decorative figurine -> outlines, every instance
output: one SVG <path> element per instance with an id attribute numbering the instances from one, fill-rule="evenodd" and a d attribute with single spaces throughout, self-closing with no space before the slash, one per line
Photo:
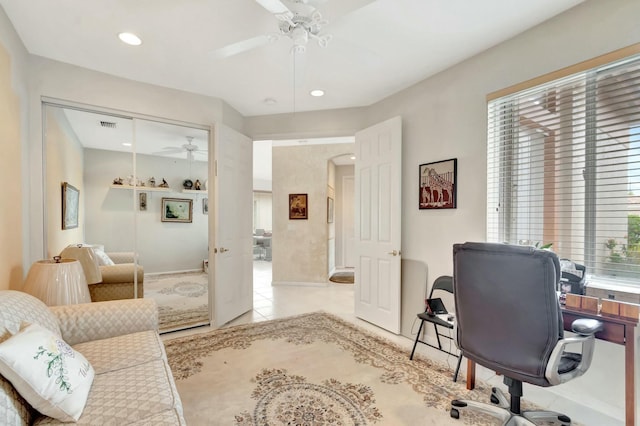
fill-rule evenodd
<path id="1" fill-rule="evenodd" d="M 151 177 L 149 180 L 149 185 L 150 187 L 154 187 L 156 186 L 156 182 L 154 177 Z"/>
<path id="2" fill-rule="evenodd" d="M 123 185 L 123 181 L 122 178 L 118 177 L 113 180 L 113 184 L 116 185 Z"/>
<path id="3" fill-rule="evenodd" d="M 159 185 L 157 186 L 164 188 L 169 188 L 169 186 L 165 179 L 163 177 L 162 179 L 162 183 Z"/>
<path id="4" fill-rule="evenodd" d="M 194 188 L 196 190 L 201 190 L 201 184 L 199 180 L 198 179 L 195 181 Z"/>

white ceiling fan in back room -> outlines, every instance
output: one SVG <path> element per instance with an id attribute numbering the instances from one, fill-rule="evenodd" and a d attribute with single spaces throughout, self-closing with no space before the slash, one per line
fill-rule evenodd
<path id="1" fill-rule="evenodd" d="M 317 6 L 328 6 L 329 0 L 254 0 L 276 18 L 278 31 L 270 34 L 263 34 L 222 47 L 211 52 L 212 58 L 223 59 L 265 46 L 278 40 L 282 37 L 287 37 L 293 41 L 292 53 L 304 53 L 309 42 L 314 40 L 322 49 L 328 46 L 333 37 L 331 33 L 324 31 L 329 22 L 323 16 Z M 331 11 L 334 18 L 342 17 L 351 12 L 372 2 L 372 0 L 355 1 L 333 0 Z"/>
<path id="2" fill-rule="evenodd" d="M 186 158 L 190 161 L 194 161 L 194 154 L 201 156 L 197 160 L 203 161 L 207 161 L 208 154 L 206 149 L 200 149 L 198 145 L 193 142 L 194 136 L 186 136 L 187 142 L 179 147 L 164 147 L 162 151 L 155 152 L 152 154 L 157 155 L 174 156 L 177 154 L 186 153 Z"/>

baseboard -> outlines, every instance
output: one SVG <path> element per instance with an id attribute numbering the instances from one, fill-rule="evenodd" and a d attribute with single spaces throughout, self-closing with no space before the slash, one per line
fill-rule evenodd
<path id="1" fill-rule="evenodd" d="M 291 286 L 312 287 L 326 287 L 330 284 L 326 283 L 306 282 L 300 282 L 278 281 L 273 281 L 271 286 Z"/>
<path id="2" fill-rule="evenodd" d="M 168 271 L 161 272 L 145 273 L 144 276 L 155 277 L 167 275 L 186 274 L 190 274 L 194 273 L 203 272 L 203 270 L 201 269 L 192 269 L 190 270 Z"/>

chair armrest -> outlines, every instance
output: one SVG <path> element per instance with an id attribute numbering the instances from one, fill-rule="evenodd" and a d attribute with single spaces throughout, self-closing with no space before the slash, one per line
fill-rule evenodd
<path id="1" fill-rule="evenodd" d="M 58 320 L 63 339 L 69 344 L 73 345 L 84 342 L 103 339 L 148 330 L 158 330 L 158 313 L 156 301 L 152 299 L 130 299 L 122 300 L 70 305 L 55 306 L 50 308 Z"/>
<path id="2" fill-rule="evenodd" d="M 100 266 L 100 270 L 102 279 L 101 283 L 105 284 L 116 283 L 133 283 L 134 279 L 134 263 L 126 263 L 124 264 L 106 265 Z M 142 265 L 137 265 L 137 279 L 138 283 L 142 283 L 144 280 L 144 269 Z"/>
<path id="3" fill-rule="evenodd" d="M 579 336 L 564 338 L 558 341 L 549 359 L 545 372 L 545 376 L 551 385 L 557 385 L 578 377 L 585 373 L 588 369 L 591 363 L 595 346 L 595 339 L 594 334 L 602 329 L 603 325 L 600 321 L 588 319 L 577 319 L 572 324 L 572 330 L 580 335 Z M 559 373 L 559 368 L 562 357 L 565 352 L 565 347 L 571 344 L 581 344 L 581 357 L 578 366 L 574 369 L 565 373 Z"/>
<path id="4" fill-rule="evenodd" d="M 112 261 L 116 264 L 127 263 L 133 263 L 134 261 L 134 252 L 109 252 L 107 254 Z"/>
<path id="5" fill-rule="evenodd" d="M 603 326 L 602 322 L 594 319 L 581 318 L 583 319 L 577 319 L 572 322 L 572 332 L 585 336 L 593 335 L 598 331 L 602 330 Z"/>

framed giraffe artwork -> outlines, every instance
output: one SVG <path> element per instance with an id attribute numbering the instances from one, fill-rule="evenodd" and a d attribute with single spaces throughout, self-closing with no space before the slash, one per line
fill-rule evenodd
<path id="1" fill-rule="evenodd" d="M 456 208 L 457 204 L 457 158 L 419 165 L 419 209 L 447 209 Z"/>

